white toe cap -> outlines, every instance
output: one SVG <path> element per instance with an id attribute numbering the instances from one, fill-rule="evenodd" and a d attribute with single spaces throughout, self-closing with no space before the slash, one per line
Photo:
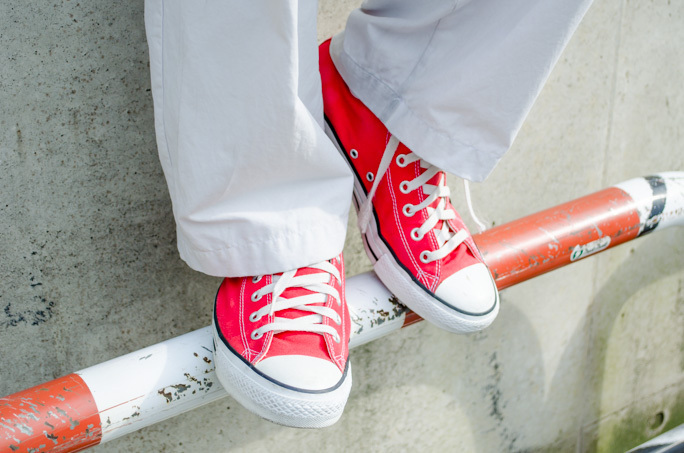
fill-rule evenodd
<path id="1" fill-rule="evenodd" d="M 478 263 L 461 270 L 447 278 L 440 284 L 435 292 L 435 295 L 457 309 L 467 314 L 478 315 L 490 312 L 495 306 L 498 299 L 497 294 L 497 290 L 488 268 L 483 263 Z"/>
<path id="2" fill-rule="evenodd" d="M 308 356 L 298 355 L 285 355 L 281 356 L 268 357 L 255 365 L 256 369 L 268 377 L 281 383 L 298 389 L 309 390 L 323 390 L 331 388 L 338 384 L 343 374 L 335 364 L 327 360 Z"/>

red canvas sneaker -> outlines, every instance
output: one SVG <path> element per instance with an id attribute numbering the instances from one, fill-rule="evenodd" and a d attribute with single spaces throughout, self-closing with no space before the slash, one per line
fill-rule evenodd
<path id="1" fill-rule="evenodd" d="M 455 332 L 469 332 L 482 329 L 491 324 L 500 309 L 496 286 L 469 232 L 450 202 L 446 176 L 442 171 L 421 159 L 393 137 L 375 115 L 351 93 L 331 61 L 328 41 L 320 46 L 319 60 L 323 89 L 324 109 L 329 134 L 347 160 L 355 175 L 354 199 L 359 215 L 359 223 L 367 253 L 374 265 L 375 272 L 391 292 L 420 316 L 444 329 Z"/>
<path id="2" fill-rule="evenodd" d="M 251 277 L 224 279 L 216 297 L 213 326 L 216 370 L 219 380 L 231 396 L 248 409 L 264 418 L 283 425 L 305 428 L 317 428 L 331 425 L 340 418 L 351 388 L 351 366 L 348 359 L 348 344 L 350 333 L 350 320 L 344 293 L 344 266 L 341 255 L 334 259 L 280 274 Z"/>

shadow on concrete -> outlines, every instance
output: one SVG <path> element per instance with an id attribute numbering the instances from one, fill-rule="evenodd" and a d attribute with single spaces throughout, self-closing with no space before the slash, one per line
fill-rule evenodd
<path id="1" fill-rule="evenodd" d="M 603 391 L 610 382 L 605 381 L 606 347 L 623 307 L 634 294 L 668 276 L 682 272 L 684 268 L 682 257 L 683 231 L 674 229 L 660 233 L 656 236 L 644 238 L 635 243 L 624 245 L 632 248 L 632 255 L 614 270 L 606 281 L 596 292 L 586 314 L 585 321 L 578 326 L 564 352 L 549 389 L 544 404 L 547 406 L 553 402 L 552 396 L 558 393 L 567 391 L 564 385 L 567 374 L 578 372 L 573 368 L 578 365 L 574 357 L 578 354 L 574 351 L 585 350 L 584 362 L 580 364 L 584 376 L 582 385 L 586 390 L 579 413 L 583 414 L 579 429 L 597 421 L 602 417 L 600 404 Z M 596 451 L 598 438 L 583 438 L 581 440 L 581 451 Z M 562 408 L 544 407 L 545 411 L 561 410 Z M 635 335 L 649 335 L 653 332 L 640 332 Z"/>

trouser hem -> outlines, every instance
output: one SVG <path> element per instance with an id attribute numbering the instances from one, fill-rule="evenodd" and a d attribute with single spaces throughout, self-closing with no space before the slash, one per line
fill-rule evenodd
<path id="1" fill-rule="evenodd" d="M 303 230 L 278 232 L 262 240 L 256 241 L 252 240 L 237 242 L 221 249 L 213 250 L 198 250 L 191 245 L 188 239 L 179 234 L 178 247 L 181 258 L 193 269 L 217 277 L 238 277 L 271 274 L 288 271 L 332 258 L 340 254 L 344 246 L 346 231 L 346 223 L 340 221 L 327 223 Z"/>
<path id="2" fill-rule="evenodd" d="M 356 62 L 343 48 L 343 32 L 333 37 L 330 49 L 331 56 L 338 71 L 349 87 L 352 93 L 358 98 L 376 115 L 389 131 L 411 150 L 430 163 L 448 172 L 472 181 L 481 182 L 491 173 L 505 151 L 480 149 L 457 140 L 458 131 L 450 135 L 433 127 L 413 112 L 400 94 L 395 91 L 374 74 Z"/>

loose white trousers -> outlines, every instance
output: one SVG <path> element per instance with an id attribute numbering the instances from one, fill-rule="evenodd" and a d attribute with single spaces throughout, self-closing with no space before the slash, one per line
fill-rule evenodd
<path id="1" fill-rule="evenodd" d="M 159 154 L 171 196 L 181 257 L 194 269 L 216 276 L 246 276 L 280 272 L 335 257 L 343 248 L 352 188 L 352 173 L 325 134 L 316 39 L 317 0 L 209 0 L 201 2 L 178 0 L 145 0 L 145 13 Z M 350 15 L 345 31 L 333 39 L 331 53 L 336 66 L 351 89 L 402 142 L 427 161 L 451 173 L 475 181 L 483 180 L 507 151 L 556 61 L 592 0 L 449 1 L 445 0 L 368 0 Z"/>

